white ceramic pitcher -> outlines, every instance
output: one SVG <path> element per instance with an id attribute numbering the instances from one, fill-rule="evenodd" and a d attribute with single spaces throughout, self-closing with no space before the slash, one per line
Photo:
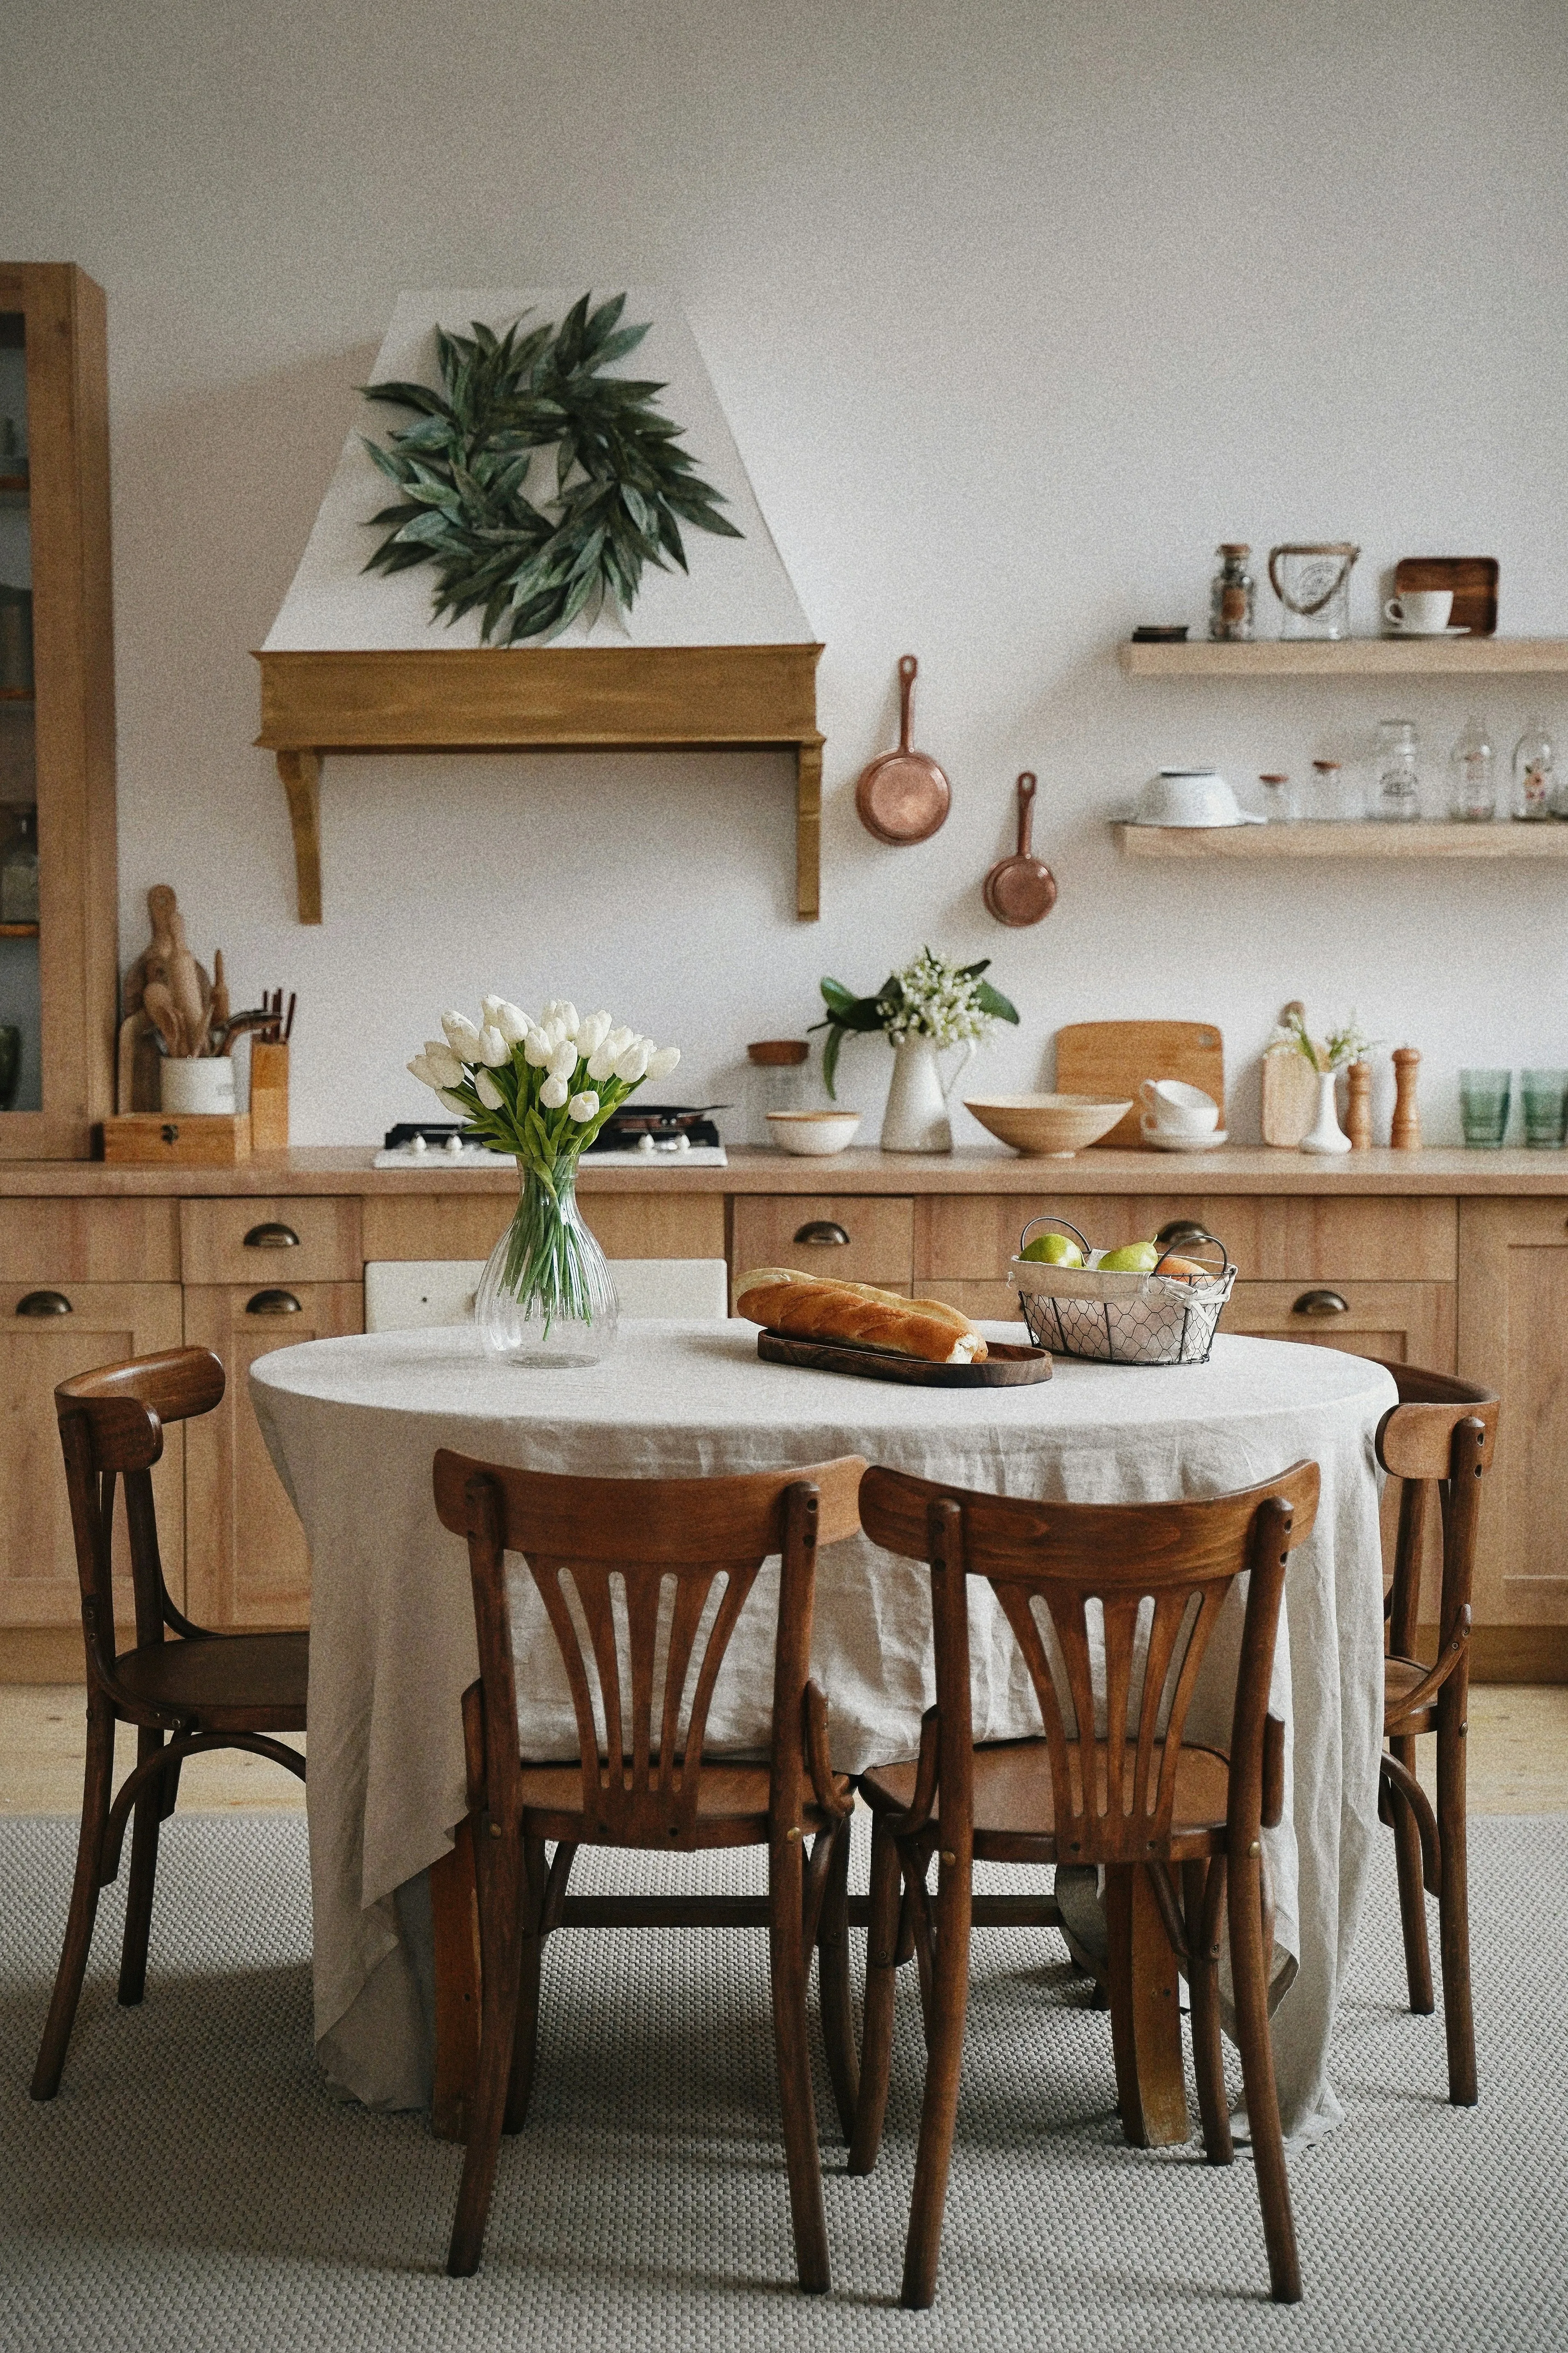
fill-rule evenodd
<path id="1" fill-rule="evenodd" d="M 959 1061 L 944 1083 L 936 1044 L 929 1038 L 916 1035 L 894 1044 L 895 1066 L 880 1134 L 880 1147 L 884 1152 L 945 1153 L 953 1150 L 948 1104 L 952 1091 L 974 1050 L 973 1040 L 963 1041 Z"/>

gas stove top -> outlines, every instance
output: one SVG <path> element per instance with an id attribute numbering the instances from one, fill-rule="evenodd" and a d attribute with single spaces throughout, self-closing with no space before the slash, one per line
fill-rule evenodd
<path id="1" fill-rule="evenodd" d="M 680 1106 L 649 1105 L 613 1113 L 587 1154 L 595 1161 L 651 1166 L 726 1166 L 727 1156 L 709 1113 Z M 373 1162 L 375 1168 L 422 1166 L 490 1168 L 510 1165 L 510 1156 L 465 1141 L 457 1123 L 398 1123 L 386 1132 L 384 1146 Z"/>

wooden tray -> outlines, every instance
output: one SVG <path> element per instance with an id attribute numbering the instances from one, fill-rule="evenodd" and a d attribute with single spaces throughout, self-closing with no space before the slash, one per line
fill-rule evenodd
<path id="1" fill-rule="evenodd" d="M 760 1360 L 800 1367 L 921 1387 L 971 1389 L 1003 1388 L 1037 1383 L 1051 1378 L 1054 1364 L 1048 1352 L 1030 1346 L 989 1342 L 986 1360 L 973 1364 L 938 1364 L 864 1347 L 793 1338 L 764 1328 L 759 1332 L 757 1346 Z"/>
<path id="2" fill-rule="evenodd" d="M 1499 563 L 1492 558 L 1405 558 L 1397 563 L 1394 576 L 1395 592 L 1451 589 L 1455 596 L 1449 624 L 1480 637 L 1496 633 L 1498 616 Z"/>

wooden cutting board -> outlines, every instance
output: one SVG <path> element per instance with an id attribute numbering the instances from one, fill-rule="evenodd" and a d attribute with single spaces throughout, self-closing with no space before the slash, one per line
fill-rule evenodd
<path id="1" fill-rule="evenodd" d="M 1092 1148 L 1147 1148 L 1139 1125 L 1143 1109 L 1136 1091 L 1145 1080 L 1173 1079 L 1201 1088 L 1219 1104 L 1219 1125 L 1225 1125 L 1223 1042 L 1219 1029 L 1205 1023 L 1155 1020 L 1083 1023 L 1067 1026 L 1056 1032 L 1056 1090 L 1109 1100 L 1132 1098 L 1132 1110 Z"/>
<path id="2" fill-rule="evenodd" d="M 1318 1077 L 1300 1051 L 1293 1046 L 1266 1051 L 1262 1059 L 1262 1135 L 1265 1145 L 1295 1149 L 1314 1124 L 1318 1097 Z M 1281 1019 L 1293 1010 L 1304 1010 L 1298 999 L 1282 1008 Z"/>

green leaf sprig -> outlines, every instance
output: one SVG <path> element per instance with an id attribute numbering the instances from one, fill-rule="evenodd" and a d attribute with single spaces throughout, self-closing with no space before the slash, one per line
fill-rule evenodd
<path id="1" fill-rule="evenodd" d="M 398 488 L 400 498 L 370 520 L 387 533 L 363 568 L 391 574 L 427 562 L 436 567 L 433 611 L 449 623 L 479 609 L 485 643 L 554 638 L 590 606 L 595 615 L 606 597 L 625 613 L 637 598 L 645 565 L 688 568 L 679 524 L 733 538 L 744 536 L 720 511 L 725 495 L 704 480 L 657 400 L 665 385 L 603 373 L 643 341 L 648 323 L 621 327 L 624 293 L 591 310 L 585 293 L 556 329 L 543 323 L 521 333 L 527 312 L 501 334 L 475 321 L 468 338 L 437 329 L 441 390 L 405 381 L 363 386 L 365 398 L 417 412 L 418 422 L 393 432 L 390 447 L 364 441 L 375 464 Z M 537 501 L 525 489 L 539 451 L 554 450 L 553 493 Z"/>

